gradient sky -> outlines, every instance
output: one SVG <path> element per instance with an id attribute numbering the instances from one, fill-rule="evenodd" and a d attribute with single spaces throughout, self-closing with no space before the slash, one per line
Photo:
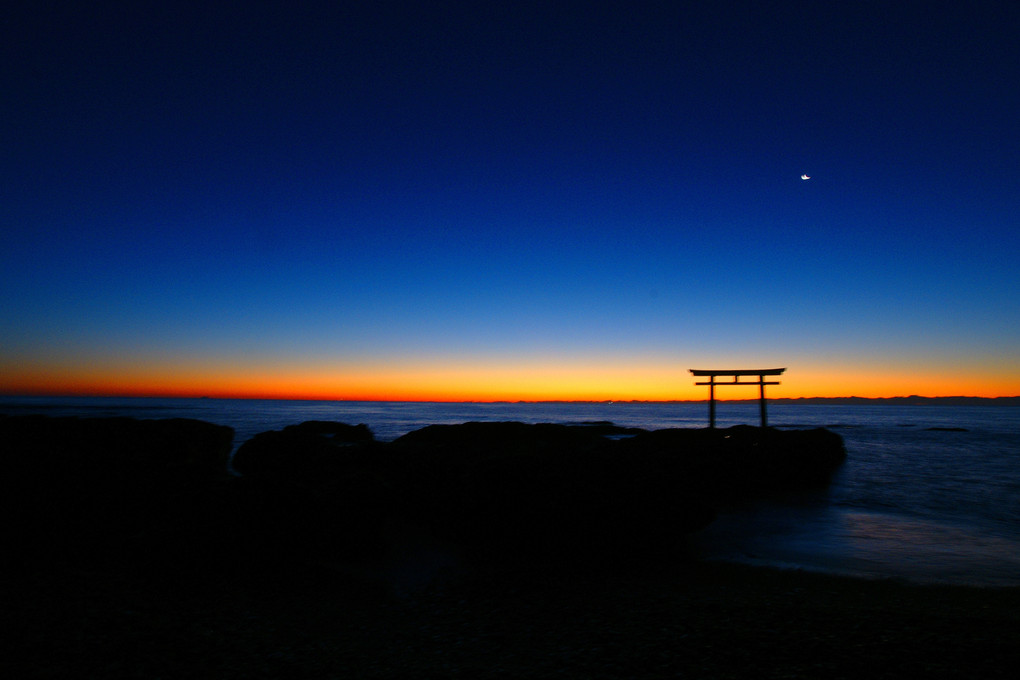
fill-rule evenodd
<path id="1" fill-rule="evenodd" d="M 1017 395 L 1020 387 L 1020 10 L 1016 2 L 817 2 L 420 3 L 24 3 L 2 22 L 0 122 L 0 392 L 420 399 L 701 399 L 687 368 L 789 368 L 772 396 Z M 719 396 L 752 399 L 749 387 Z"/>

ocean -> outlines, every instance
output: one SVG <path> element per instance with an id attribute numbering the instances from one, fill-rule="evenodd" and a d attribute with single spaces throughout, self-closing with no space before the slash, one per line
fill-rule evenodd
<path id="1" fill-rule="evenodd" d="M 985 586 L 1020 586 L 1020 408 L 1007 406 L 829 405 L 770 402 L 769 425 L 779 428 L 829 427 L 843 436 L 849 458 L 826 489 L 776 501 L 760 501 L 726 511 L 708 528 L 692 537 L 692 550 L 703 558 L 875 578 Z M 309 420 L 331 420 L 368 425 L 379 440 L 390 440 L 430 424 L 495 421 L 574 423 L 599 420 L 648 429 L 707 426 L 706 403 L 432 403 L 82 397 L 0 397 L 0 413 L 153 418 L 187 417 L 234 427 L 236 447 L 257 433 Z M 717 427 L 758 423 L 757 402 L 717 402 Z"/>

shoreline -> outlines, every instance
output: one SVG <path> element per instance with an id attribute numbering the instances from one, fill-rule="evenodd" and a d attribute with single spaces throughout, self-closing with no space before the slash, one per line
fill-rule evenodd
<path id="1" fill-rule="evenodd" d="M 776 504 L 759 504 L 744 509 L 720 512 L 712 524 L 689 536 L 693 550 L 701 559 L 784 570 L 793 570 L 868 580 L 894 579 L 918 585 L 975 587 L 979 588 L 1020 587 L 1020 556 L 1016 542 L 977 527 L 945 522 L 922 521 L 899 513 L 870 511 L 862 509 L 817 507 Z M 854 530 L 847 529 L 852 523 L 860 526 Z"/>

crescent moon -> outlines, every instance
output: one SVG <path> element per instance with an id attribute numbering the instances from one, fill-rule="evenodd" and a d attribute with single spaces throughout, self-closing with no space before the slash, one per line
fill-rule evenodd
<path id="1" fill-rule="evenodd" d="M 806 174 L 802 174 L 801 177 L 802 180 L 809 180 L 810 178 L 810 176 Z"/>

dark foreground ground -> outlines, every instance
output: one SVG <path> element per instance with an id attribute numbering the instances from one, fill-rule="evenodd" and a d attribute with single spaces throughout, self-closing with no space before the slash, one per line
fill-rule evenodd
<path id="1" fill-rule="evenodd" d="M 376 443 L 365 427 L 313 422 L 254 438 L 233 458 L 238 477 L 226 474 L 233 433 L 228 428 L 187 420 L 0 418 L 0 516 L 4 517 L 0 537 L 0 678 L 667 678 L 1013 678 L 1020 656 L 1020 591 L 920 587 L 694 562 L 686 555 L 684 536 L 710 523 L 719 503 L 822 484 L 846 456 L 839 436 L 825 431 L 784 432 L 747 427 L 710 431 L 628 432 L 630 439 L 605 439 L 610 424 L 563 425 L 471 424 L 427 427 L 390 444 Z"/>
<path id="2" fill-rule="evenodd" d="M 409 589 L 373 576 L 325 569 L 288 575 L 285 586 L 272 576 L 241 577 L 140 569 L 122 574 L 83 571 L 42 574 L 8 583 L 2 675 L 9 678 L 443 678 L 560 678 L 901 678 L 1013 677 L 1020 653 L 1020 591 L 912 586 L 718 564 L 698 564 L 605 572 L 475 572 Z"/>

